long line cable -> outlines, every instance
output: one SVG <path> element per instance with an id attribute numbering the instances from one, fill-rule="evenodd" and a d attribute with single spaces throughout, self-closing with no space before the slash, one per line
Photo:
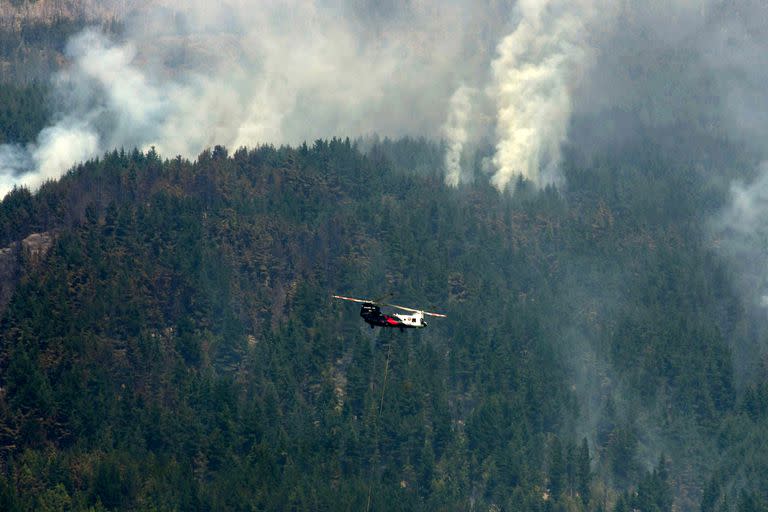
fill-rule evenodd
<path id="1" fill-rule="evenodd" d="M 392 342 L 390 341 L 388 348 L 384 371 L 381 396 L 380 399 L 380 404 L 377 416 L 375 420 L 374 429 L 375 436 L 374 437 L 375 442 L 378 442 L 380 419 L 383 408 L 383 404 L 388 374 L 388 368 L 390 360 L 392 346 Z M 369 486 L 366 506 L 365 511 L 369 512 L 370 508 L 372 493 L 373 479 L 375 468 L 372 463 L 369 481 Z"/>

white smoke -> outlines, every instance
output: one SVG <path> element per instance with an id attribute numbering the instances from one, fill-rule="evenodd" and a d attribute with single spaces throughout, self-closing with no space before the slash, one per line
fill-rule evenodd
<path id="1" fill-rule="evenodd" d="M 768 132 L 768 93 L 763 85 L 768 78 L 767 66 L 758 64 L 768 52 L 768 26 L 764 23 L 768 12 L 768 3 L 747 1 L 737 2 L 734 6 L 713 4 L 708 12 L 704 12 L 706 21 L 697 25 L 704 27 L 696 41 L 701 49 L 702 59 L 712 69 L 723 110 L 715 124 L 746 149 L 743 152 L 749 160 L 762 161 L 753 168 L 750 164 L 742 162 L 732 164 L 736 169 L 725 167 L 718 179 L 730 181 L 729 199 L 710 224 L 716 248 L 734 274 L 736 283 L 747 304 L 760 308 L 768 308 L 768 155 L 764 142 Z M 757 361 L 754 350 L 743 358 Z"/>
<path id="2" fill-rule="evenodd" d="M 86 31 L 69 42 L 67 53 L 74 61 L 73 67 L 56 76 L 56 86 L 67 99 L 68 111 L 61 116 L 57 122 L 41 131 L 36 142 L 25 147 L 5 145 L 0 147 L 0 159 L 3 178 L 0 184 L 0 194 L 5 195 L 13 186 L 24 186 L 35 190 L 45 181 L 57 178 L 76 163 L 95 157 L 104 149 L 99 131 L 111 135 L 106 144 L 125 142 L 124 134 L 146 132 L 151 126 L 151 112 L 159 107 L 160 102 L 155 91 L 147 86 L 141 73 L 130 66 L 134 53 L 130 45 L 122 48 L 113 46 L 101 35 L 93 31 Z M 105 123 L 112 125 L 108 130 L 104 128 Z"/>
<path id="3" fill-rule="evenodd" d="M 597 0 L 522 0 L 517 5 L 517 14 L 520 20 L 515 30 L 501 41 L 498 47 L 498 57 L 492 62 L 493 82 L 490 92 L 497 106 L 497 138 L 496 151 L 493 161 L 497 170 L 492 179 L 495 186 L 503 191 L 518 175 L 540 186 L 555 179 L 560 157 L 560 147 L 567 137 L 567 129 L 572 110 L 572 93 L 577 81 L 589 63 L 591 55 L 588 39 L 590 27 L 598 15 Z M 606 11 L 600 12 L 600 22 L 604 24 L 612 22 Z"/>
<path id="4" fill-rule="evenodd" d="M 419 135 L 438 136 L 450 97 L 460 76 L 483 67 L 483 49 L 495 38 L 498 21 L 488 25 L 477 5 L 462 1 L 449 4 L 432 0 L 422 3 L 396 2 L 386 9 L 373 2 L 301 0 L 258 2 L 251 0 L 232 0 L 224 3 L 133 0 L 134 14 L 125 17 L 126 32 L 118 43 L 90 29 L 72 39 L 67 48 L 68 66 L 54 80 L 57 100 L 55 122 L 26 147 L 4 147 L 0 152 L 1 194 L 16 186 L 36 187 L 80 161 L 117 147 L 155 147 L 162 156 L 182 155 L 191 158 L 215 143 L 235 148 L 263 144 L 295 144 L 336 135 L 352 137 L 376 132 L 384 136 Z M 483 39 L 465 37 L 466 26 L 487 34 Z M 463 63 L 461 73 L 456 70 L 458 61 Z"/>
<path id="5" fill-rule="evenodd" d="M 17 183 L 17 176 L 25 170 L 32 168 L 33 164 L 29 154 L 22 148 L 11 145 L 0 145 L 0 198 L 6 195 Z"/>
<path id="6" fill-rule="evenodd" d="M 468 123 L 470 119 L 472 106 L 471 99 L 477 93 L 475 89 L 462 85 L 455 91 L 450 100 L 448 117 L 443 127 L 443 134 L 448 143 L 445 156 L 445 181 L 447 185 L 455 187 L 462 181 L 461 159 L 464 147 L 470 138 Z"/>
<path id="7" fill-rule="evenodd" d="M 76 163 L 84 161 L 98 154 L 98 135 L 87 127 L 76 121 L 67 120 L 43 130 L 38 136 L 37 143 L 24 147 L 9 145 L 0 145 L 0 197 L 2 197 L 15 187 L 23 186 L 35 190 L 46 181 L 56 179 Z"/>
<path id="8" fill-rule="evenodd" d="M 768 306 L 768 163 L 763 163 L 760 167 L 760 172 L 756 179 L 749 184 L 739 181 L 732 184 L 729 203 L 714 223 L 714 229 L 716 236 L 716 244 L 720 252 L 738 271 L 742 287 L 757 305 Z"/>
<path id="9" fill-rule="evenodd" d="M 495 1 L 439 0 L 378 2 L 371 0 L 294 0 L 280 1 L 230 0 L 223 2 L 160 0 L 115 1 L 127 27 L 118 43 L 90 29 L 72 40 L 67 49 L 68 65 L 54 81 L 58 100 L 54 121 L 31 146 L 0 148 L 0 194 L 16 184 L 35 187 L 76 163 L 117 147 L 156 147 L 160 155 L 193 157 L 214 143 L 234 148 L 264 144 L 295 144 L 320 138 L 361 135 L 446 137 L 448 143 L 445 163 L 447 184 L 462 181 L 461 155 L 490 131 L 495 131 L 492 184 L 503 191 L 516 176 L 522 176 L 541 186 L 557 179 L 563 145 L 574 113 L 591 114 L 591 110 L 654 105 L 674 121 L 675 107 L 688 99 L 685 87 L 658 86 L 652 75 L 636 77 L 625 63 L 641 53 L 654 65 L 655 45 L 683 46 L 694 55 L 707 51 L 719 26 L 704 8 L 684 0 L 636 4 L 607 0 L 520 0 L 513 5 Z M 728 59 L 728 68 L 743 66 L 728 53 L 709 50 L 712 67 Z M 742 87 L 743 94 L 720 96 L 748 102 L 763 89 Z M 731 77 L 725 87 L 734 91 L 741 73 L 726 73 Z M 613 37 L 619 18 L 630 37 Z M 666 102 L 646 101 L 645 93 L 672 98 Z M 487 94 L 474 94 L 461 83 L 474 83 Z"/>
<path id="10" fill-rule="evenodd" d="M 38 137 L 38 145 L 32 149 L 32 157 L 36 164 L 37 172 L 29 175 L 23 175 L 24 184 L 29 187 L 35 189 L 45 181 L 55 179 L 69 168 L 73 162 L 80 162 L 96 156 L 99 145 L 98 136 L 89 127 L 80 125 L 75 121 L 63 122 L 43 130 Z"/>

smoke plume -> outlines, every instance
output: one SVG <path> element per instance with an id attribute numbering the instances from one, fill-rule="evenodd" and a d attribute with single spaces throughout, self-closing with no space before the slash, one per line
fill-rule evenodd
<path id="1" fill-rule="evenodd" d="M 34 143 L 0 149 L 1 194 L 16 186 L 37 187 L 44 180 L 58 176 L 74 164 L 117 147 L 155 147 L 161 155 L 193 157 L 213 143 L 233 147 L 291 143 L 333 136 L 353 136 L 377 133 L 385 136 L 420 135 L 438 137 L 453 93 L 465 75 L 479 71 L 493 42 L 496 20 L 489 25 L 468 2 L 393 3 L 386 9 L 374 2 L 292 0 L 288 2 L 256 2 L 241 0 L 219 2 L 132 1 L 133 10 L 123 18 L 125 31 L 116 42 L 92 28 L 73 38 L 66 48 L 67 66 L 54 79 L 56 116 Z M 487 36 L 466 38 L 465 29 L 482 27 Z"/>
<path id="2" fill-rule="evenodd" d="M 768 163 L 763 163 L 760 167 L 760 173 L 752 183 L 734 182 L 731 186 L 729 203 L 715 220 L 714 225 L 719 250 L 730 263 L 739 270 L 740 284 L 754 304 L 768 308 L 768 253 L 765 248 L 768 241 Z"/>
<path id="3" fill-rule="evenodd" d="M 504 189 L 518 174 L 539 185 L 553 178 L 560 160 L 560 146 L 567 138 L 567 128 L 572 109 L 572 90 L 575 81 L 586 65 L 590 54 L 587 43 L 588 23 L 594 15 L 593 1 L 572 2 L 553 0 L 526 0 L 518 3 L 517 8 L 520 21 L 515 30 L 501 41 L 498 47 L 498 57 L 492 62 L 493 80 L 491 91 L 497 107 L 497 136 L 496 153 L 493 160 L 497 170 L 491 181 L 500 189 Z"/>
<path id="4" fill-rule="evenodd" d="M 688 1 L 628 3 L 606 0 L 520 0 L 515 3 L 426 0 L 422 2 L 326 0 L 183 2 L 171 0 L 105 1 L 126 28 L 117 41 L 89 29 L 68 42 L 66 67 L 54 78 L 56 115 L 33 144 L 0 148 L 0 194 L 19 184 L 34 188 L 79 162 L 117 147 L 155 148 L 164 157 L 193 157 L 214 143 L 232 147 L 295 143 L 338 135 L 426 136 L 446 139 L 445 172 L 449 185 L 462 181 L 461 158 L 478 141 L 493 138 L 492 183 L 502 191 L 519 175 L 540 186 L 559 179 L 564 142 L 590 153 L 672 127 L 677 134 L 703 130 L 716 136 L 747 141 L 766 132 L 766 110 L 761 108 L 767 66 L 754 66 L 766 52 L 767 31 L 756 20 L 764 19 L 765 5 L 745 0 L 728 7 L 712 0 L 694 5 Z M 675 151 L 698 156 L 701 150 L 674 142 Z"/>
<path id="5" fill-rule="evenodd" d="M 462 84 L 452 96 L 450 102 L 448 118 L 443 128 L 443 133 L 448 143 L 445 156 L 445 170 L 446 174 L 445 181 L 447 185 L 456 187 L 461 181 L 462 175 L 461 160 L 463 149 L 469 138 L 468 125 L 472 107 L 471 100 L 476 91 Z"/>

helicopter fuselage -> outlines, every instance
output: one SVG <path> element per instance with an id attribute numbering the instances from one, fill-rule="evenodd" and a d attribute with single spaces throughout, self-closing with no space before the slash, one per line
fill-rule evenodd
<path id="1" fill-rule="evenodd" d="M 404 314 L 393 314 L 391 315 L 382 313 L 378 305 L 370 303 L 366 303 L 361 306 L 360 315 L 366 323 L 368 323 L 373 329 L 375 326 L 384 327 L 394 327 L 402 329 L 409 328 L 423 328 L 427 326 L 422 312 L 416 312 L 410 315 Z"/>

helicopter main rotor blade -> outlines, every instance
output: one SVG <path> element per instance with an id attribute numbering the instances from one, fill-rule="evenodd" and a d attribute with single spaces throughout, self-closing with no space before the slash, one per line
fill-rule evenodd
<path id="1" fill-rule="evenodd" d="M 378 304 L 377 302 L 371 300 L 354 298 L 350 297 L 341 296 L 337 295 L 333 295 L 333 298 L 355 302 L 359 303 Z"/>
<path id="2" fill-rule="evenodd" d="M 398 305 L 395 304 L 383 303 L 376 300 L 362 299 L 356 298 L 337 295 L 333 295 L 333 298 L 343 300 L 359 303 L 380 305 L 381 306 L 388 306 L 415 313 L 421 313 L 428 316 L 438 317 L 442 318 L 446 318 L 447 316 L 443 314 L 430 312 Z"/>
<path id="3" fill-rule="evenodd" d="M 447 318 L 447 316 L 443 314 L 424 311 L 413 308 L 406 307 L 394 304 L 381 304 L 383 305 L 397 308 L 399 309 L 416 313 L 421 313 L 430 316 L 443 318 Z"/>

